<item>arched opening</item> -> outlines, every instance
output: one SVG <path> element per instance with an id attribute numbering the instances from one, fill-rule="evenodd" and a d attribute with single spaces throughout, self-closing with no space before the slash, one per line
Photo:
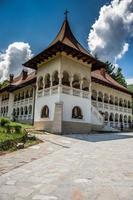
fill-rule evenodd
<path id="1" fill-rule="evenodd" d="M 109 103 L 112 104 L 114 104 L 114 99 L 113 95 L 110 95 L 110 99 Z"/>
<path id="2" fill-rule="evenodd" d="M 27 89 L 25 96 L 27 98 L 29 98 L 29 91 Z"/>
<path id="3" fill-rule="evenodd" d="M 109 98 L 108 94 L 105 93 L 104 96 L 104 103 L 109 103 Z"/>
<path id="4" fill-rule="evenodd" d="M 20 97 L 22 101 L 24 98 L 24 90 L 23 93 L 22 91 Z"/>
<path id="5" fill-rule="evenodd" d="M 108 121 L 109 117 L 109 116 L 108 112 L 105 112 L 104 115 L 104 120 L 107 121 Z"/>
<path id="6" fill-rule="evenodd" d="M 75 74 L 73 78 L 72 87 L 78 89 L 80 89 L 80 81 L 79 76 Z"/>
<path id="7" fill-rule="evenodd" d="M 124 123 L 127 123 L 128 118 L 126 117 L 128 116 L 124 115 Z"/>
<path id="8" fill-rule="evenodd" d="M 82 90 L 87 91 L 89 91 L 89 81 L 85 78 L 83 78 Z"/>
<path id="9" fill-rule="evenodd" d="M 21 114 L 22 116 L 23 114 L 23 108 L 22 106 L 20 110 Z"/>
<path id="10" fill-rule="evenodd" d="M 49 116 L 49 107 L 46 105 L 42 108 L 41 113 L 41 118 L 48 118 Z"/>
<path id="11" fill-rule="evenodd" d="M 124 106 L 126 109 L 127 105 L 127 100 L 124 99 Z"/>
<path id="12" fill-rule="evenodd" d="M 32 105 L 29 105 L 29 114 L 32 114 Z"/>
<path id="13" fill-rule="evenodd" d="M 114 114 L 112 113 L 110 113 L 110 118 L 109 119 L 111 122 L 114 121 Z"/>
<path id="14" fill-rule="evenodd" d="M 8 106 L 6 106 L 6 113 L 8 113 Z"/>
<path id="15" fill-rule="evenodd" d="M 132 120 L 131 116 L 128 116 L 128 123 L 131 123 L 132 121 Z"/>
<path id="16" fill-rule="evenodd" d="M 119 120 L 119 116 L 117 112 L 115 115 L 115 122 L 118 122 Z"/>
<path id="17" fill-rule="evenodd" d="M 45 77 L 45 88 L 49 88 L 51 86 L 50 75 L 51 74 L 46 74 Z"/>
<path id="18" fill-rule="evenodd" d="M 132 102 L 128 101 L 128 108 L 131 108 L 131 103 Z"/>
<path id="19" fill-rule="evenodd" d="M 58 71 L 56 71 L 53 73 L 52 80 L 52 85 L 54 86 L 59 84 L 59 82 Z"/>
<path id="20" fill-rule="evenodd" d="M 17 108 L 17 113 L 16 113 L 18 117 L 19 115 L 19 108 Z"/>
<path id="21" fill-rule="evenodd" d="M 72 118 L 81 119 L 83 118 L 82 111 L 80 107 L 76 106 L 72 109 Z"/>
<path id="22" fill-rule="evenodd" d="M 18 93 L 18 101 L 21 99 L 21 95 L 22 94 Z"/>
<path id="23" fill-rule="evenodd" d="M 42 90 L 43 88 L 43 77 L 41 77 L 43 76 L 39 77 L 38 82 L 38 90 Z"/>
<path id="24" fill-rule="evenodd" d="M 24 114 L 27 115 L 28 113 L 28 109 L 26 105 L 24 108 Z"/>
<path id="25" fill-rule="evenodd" d="M 33 87 L 30 91 L 29 96 L 31 99 L 33 96 Z"/>
<path id="26" fill-rule="evenodd" d="M 98 94 L 98 101 L 101 102 L 103 101 L 103 94 L 104 93 L 100 92 Z"/>
<path id="27" fill-rule="evenodd" d="M 122 124 L 123 120 L 123 115 L 121 113 L 120 116 L 119 120 Z"/>
<path id="28" fill-rule="evenodd" d="M 119 106 L 118 105 L 118 97 L 115 97 L 115 105 Z"/>
<path id="29" fill-rule="evenodd" d="M 14 117 L 16 114 L 16 109 L 14 107 L 13 111 L 12 115 L 13 114 Z"/>
<path id="30" fill-rule="evenodd" d="M 123 106 L 123 101 L 121 97 L 119 100 L 119 106 L 123 107 L 121 106 Z"/>
<path id="31" fill-rule="evenodd" d="M 65 71 L 63 72 L 62 85 L 69 86 L 70 86 L 69 75 L 69 73 Z"/>
<path id="32" fill-rule="evenodd" d="M 92 97 L 91 95 L 92 100 L 97 100 L 97 91 L 93 90 L 92 91 Z"/>

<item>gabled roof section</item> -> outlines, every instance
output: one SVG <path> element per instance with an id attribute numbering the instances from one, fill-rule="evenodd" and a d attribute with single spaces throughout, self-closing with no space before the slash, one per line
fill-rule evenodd
<path id="1" fill-rule="evenodd" d="M 25 66 L 29 68 L 36 69 L 37 69 L 37 65 L 45 61 L 54 55 L 56 55 L 57 52 L 64 52 L 68 55 L 70 55 L 74 58 L 77 58 L 79 61 L 79 59 L 88 64 L 92 64 L 92 70 L 94 70 L 98 69 L 102 67 L 102 68 L 106 66 L 106 64 L 101 61 L 96 59 L 80 44 L 75 37 L 72 32 L 68 21 L 66 17 L 61 28 L 55 39 L 54 39 L 46 49 L 39 54 L 37 55 L 27 62 L 23 64 Z"/>
<path id="2" fill-rule="evenodd" d="M 77 50 L 82 52 L 91 56 L 88 51 L 84 48 L 82 46 L 77 40 L 73 34 L 72 32 L 68 21 L 67 18 L 66 18 L 63 23 L 61 28 L 55 39 L 53 41 L 49 46 L 51 46 L 59 41 L 62 43 L 67 45 L 71 47 L 76 49 Z"/>
<path id="3" fill-rule="evenodd" d="M 91 71 L 91 76 L 92 82 L 94 82 L 107 86 L 112 88 L 123 92 L 129 94 L 133 96 L 133 93 L 131 92 L 125 87 L 120 84 L 111 77 L 106 71 L 106 70 L 101 68 L 101 69 L 96 70 L 92 72 Z"/>

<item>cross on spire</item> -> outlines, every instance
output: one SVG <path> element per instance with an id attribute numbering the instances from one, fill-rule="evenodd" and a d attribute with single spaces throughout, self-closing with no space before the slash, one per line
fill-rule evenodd
<path id="1" fill-rule="evenodd" d="M 64 13 L 65 17 L 66 20 L 69 12 L 69 11 L 66 9 Z"/>

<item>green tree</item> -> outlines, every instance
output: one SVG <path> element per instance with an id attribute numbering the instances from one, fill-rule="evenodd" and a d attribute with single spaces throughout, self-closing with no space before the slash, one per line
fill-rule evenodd
<path id="1" fill-rule="evenodd" d="M 115 75 L 115 80 L 119 83 L 125 87 L 127 87 L 127 84 L 124 76 L 122 72 L 122 69 L 119 67 L 118 67 L 116 72 Z"/>
<path id="2" fill-rule="evenodd" d="M 119 66 L 116 71 L 115 69 L 116 67 L 111 63 L 108 61 L 106 63 L 106 70 L 109 75 L 120 84 L 124 86 L 125 87 L 127 87 L 127 84 L 124 76 L 122 72 L 122 70 Z"/>

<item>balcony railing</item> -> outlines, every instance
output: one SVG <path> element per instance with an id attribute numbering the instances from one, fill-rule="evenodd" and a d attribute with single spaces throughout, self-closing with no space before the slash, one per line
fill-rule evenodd
<path id="1" fill-rule="evenodd" d="M 88 91 L 86 91 L 74 88 L 68 86 L 60 85 L 55 85 L 57 86 L 53 86 L 49 88 L 45 88 L 44 90 L 37 91 L 37 96 L 38 98 L 44 96 L 46 96 L 59 93 L 67 94 L 69 95 L 76 96 L 84 98 L 89 99 L 90 95 L 90 92 Z"/>

